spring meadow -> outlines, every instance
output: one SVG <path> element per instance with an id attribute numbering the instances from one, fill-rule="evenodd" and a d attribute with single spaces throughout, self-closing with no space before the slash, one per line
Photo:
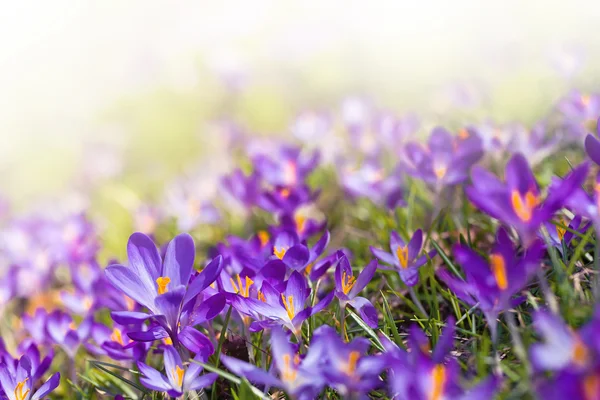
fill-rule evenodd
<path id="1" fill-rule="evenodd" d="M 477 6 L 475 1 L 399 7 L 388 2 L 358 5 L 333 0 L 307 10 L 301 2 L 246 4 L 120 2 L 6 6 L 0 79 L 8 101 L 1 103 L 0 203 L 0 399 L 138 399 L 279 399 L 484 400 L 489 399 L 600 400 L 600 43 L 596 43 L 600 6 L 563 7 L 554 2 Z"/>

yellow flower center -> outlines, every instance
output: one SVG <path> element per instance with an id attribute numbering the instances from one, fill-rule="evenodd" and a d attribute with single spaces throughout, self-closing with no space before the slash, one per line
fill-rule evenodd
<path id="1" fill-rule="evenodd" d="M 288 296 L 286 302 L 286 298 L 284 294 L 281 294 L 281 296 L 283 303 L 285 309 L 290 320 L 292 320 L 293 319 L 295 315 L 295 311 L 293 301 L 293 296 L 291 295 Z"/>
<path id="2" fill-rule="evenodd" d="M 444 388 L 446 381 L 446 371 L 444 365 L 438 364 L 432 369 L 432 388 L 430 393 L 429 400 L 441 400 L 444 393 Z"/>
<path id="3" fill-rule="evenodd" d="M 258 237 L 260 242 L 261 248 L 268 244 L 270 237 L 267 231 L 263 230 L 262 230 L 258 232 Z"/>
<path id="4" fill-rule="evenodd" d="M 299 362 L 299 358 L 298 355 L 295 355 L 293 362 L 290 354 L 283 354 L 283 363 L 281 376 L 284 381 L 290 382 L 295 380 L 297 376 L 297 371 L 296 366 Z"/>
<path id="5" fill-rule="evenodd" d="M 178 387 L 182 387 L 183 380 L 185 372 L 186 371 L 177 365 L 176 366 L 172 371 L 172 375 L 177 384 Z"/>
<path id="6" fill-rule="evenodd" d="M 261 292 L 263 291 L 258 290 L 257 295 L 257 297 L 260 301 L 265 302 L 266 302 L 266 299 L 263 293 Z"/>
<path id="7" fill-rule="evenodd" d="M 598 397 L 598 393 L 600 393 L 600 377 L 596 374 L 590 374 L 584 378 L 583 383 L 584 400 L 596 400 Z"/>
<path id="8" fill-rule="evenodd" d="M 294 218 L 296 226 L 297 231 L 300 233 L 304 232 L 305 226 L 306 217 L 300 214 L 296 214 Z"/>
<path id="9" fill-rule="evenodd" d="M 347 295 L 352 288 L 356 282 L 356 278 L 352 275 L 346 275 L 348 274 L 344 271 L 342 275 L 342 277 L 341 281 L 343 293 Z"/>
<path id="10" fill-rule="evenodd" d="M 575 342 L 573 346 L 572 353 L 572 357 L 573 363 L 578 366 L 582 367 L 586 366 L 589 360 L 589 353 L 587 348 L 580 338 L 577 336 L 575 336 Z"/>
<path id="11" fill-rule="evenodd" d="M 117 342 L 121 345 L 123 346 L 124 344 L 121 331 L 117 328 L 114 328 L 112 333 L 110 337 L 112 341 Z"/>
<path id="12" fill-rule="evenodd" d="M 350 376 L 354 375 L 356 371 L 358 361 L 360 357 L 360 353 L 357 351 L 351 351 L 349 355 L 348 361 L 345 367 L 345 373 Z"/>
<path id="13" fill-rule="evenodd" d="M 581 98 L 581 102 L 584 106 L 588 106 L 591 102 L 591 96 L 589 95 L 582 95 Z"/>
<path id="14" fill-rule="evenodd" d="M 18 383 L 14 391 L 14 397 L 18 400 L 25 400 L 30 392 L 30 388 L 25 391 L 24 392 L 26 382 L 27 382 L 29 378 L 26 378 L 26 379 Z"/>
<path id="15" fill-rule="evenodd" d="M 280 259 L 283 259 L 288 249 L 288 248 L 283 247 L 278 249 L 277 247 L 273 247 L 273 251 L 276 256 Z"/>
<path id="16" fill-rule="evenodd" d="M 508 287 L 508 283 L 505 262 L 504 258 L 499 254 L 491 254 L 490 259 L 491 269 L 497 284 L 500 290 L 504 290 Z"/>
<path id="17" fill-rule="evenodd" d="M 172 339 L 169 337 L 167 337 L 163 339 L 163 342 L 167 345 L 173 345 Z"/>
<path id="18" fill-rule="evenodd" d="M 288 188 L 284 188 L 279 191 L 281 196 L 285 198 L 289 197 L 290 193 L 291 193 L 289 189 Z"/>
<path id="19" fill-rule="evenodd" d="M 237 278 L 237 286 L 233 279 L 234 278 L 230 278 L 230 281 L 232 285 L 233 289 L 236 294 L 239 294 L 246 298 L 250 296 L 249 295 L 250 288 L 254 282 L 247 276 L 245 278 L 245 286 L 243 283 L 238 273 Z"/>
<path id="20" fill-rule="evenodd" d="M 458 134 L 459 138 L 463 139 L 467 139 L 469 137 L 469 133 L 467 129 L 463 128 L 461 128 L 458 132 Z"/>
<path id="21" fill-rule="evenodd" d="M 408 248 L 407 246 L 401 247 L 403 246 L 398 246 L 396 250 L 396 255 L 401 267 L 404 269 L 406 269 L 408 265 Z"/>
<path id="22" fill-rule="evenodd" d="M 560 241 L 562 242 L 567 230 L 561 226 L 557 225 L 556 228 L 557 235 Z M 562 221 L 560 222 L 564 224 L 564 220 L 560 220 Z"/>
<path id="23" fill-rule="evenodd" d="M 539 198 L 531 191 L 527 192 L 523 198 L 518 190 L 513 190 L 511 194 L 511 201 L 513 209 L 515 213 L 522 221 L 527 222 L 531 220 L 534 208 L 539 204 Z"/>
<path id="24" fill-rule="evenodd" d="M 156 279 L 156 282 L 158 286 L 157 290 L 159 295 L 161 295 L 167 292 L 168 292 L 167 286 L 170 282 L 172 280 L 168 277 L 160 277 Z"/>
<path id="25" fill-rule="evenodd" d="M 438 179 L 441 179 L 446 175 L 447 171 L 447 167 L 442 165 L 443 166 L 438 166 L 434 168 L 434 173 Z"/>

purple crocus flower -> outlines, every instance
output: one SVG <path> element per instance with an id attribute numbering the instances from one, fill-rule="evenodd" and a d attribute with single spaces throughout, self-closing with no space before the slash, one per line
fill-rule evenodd
<path id="1" fill-rule="evenodd" d="M 454 250 L 455 259 L 462 267 L 465 272 L 466 277 L 464 281 L 453 276 L 445 269 L 438 269 L 437 274 L 459 298 L 470 306 L 478 305 L 485 315 L 494 340 L 496 336 L 496 322 L 498 314 L 520 303 L 523 299 L 514 299 L 513 296 L 524 287 L 539 267 L 539 262 L 544 250 L 542 242 L 537 240 L 527 249 L 524 255 L 518 257 L 513 244 L 507 233 L 504 229 L 499 229 L 497 239 L 488 261 L 471 249 L 462 245 L 455 245 Z"/>
<path id="2" fill-rule="evenodd" d="M 467 399 L 491 399 L 498 386 L 498 380 L 494 378 L 488 378 L 481 383 L 469 389 L 464 389 L 460 384 L 460 368 L 455 359 L 448 356 L 453 347 L 455 331 L 455 319 L 449 318 L 434 349 L 430 350 L 429 338 L 415 325 L 411 326 L 408 342 L 410 349 L 410 353 L 402 349 L 383 336 L 382 343 L 386 351 L 383 355 L 385 360 L 385 366 L 390 368 L 389 374 L 390 390 L 395 399 L 439 400 L 444 399 L 460 400 Z"/>
<path id="3" fill-rule="evenodd" d="M 350 305 L 358 311 L 365 322 L 372 328 L 377 328 L 378 324 L 378 320 L 377 311 L 369 300 L 358 295 L 372 279 L 378 266 L 376 259 L 372 261 L 359 273 L 358 277 L 354 277 L 353 272 L 347 257 L 342 252 L 335 271 L 335 294 L 338 298 L 340 302 L 340 307 L 344 308 L 347 304 Z"/>
<path id="4" fill-rule="evenodd" d="M 380 165 L 379 160 L 370 159 L 363 162 L 361 166 L 357 168 L 354 164 L 340 165 L 338 168 L 338 175 L 342 186 L 349 197 L 355 199 L 364 197 L 370 199 L 373 203 L 383 205 L 391 209 L 404 205 L 402 181 L 398 168 L 388 175 Z"/>
<path id="5" fill-rule="evenodd" d="M 472 173 L 472 181 L 473 185 L 466 188 L 466 192 L 468 199 L 481 210 L 504 223 L 515 228 L 526 245 L 532 240 L 542 223 L 548 221 L 565 204 L 565 200 L 582 184 L 586 177 L 589 165 L 585 163 L 576 168 L 564 179 L 556 181 L 550 186 L 547 197 L 542 200 L 540 191 L 534 176 L 524 156 L 516 153 L 506 165 L 505 184 L 485 169 L 474 167 Z"/>
<path id="6" fill-rule="evenodd" d="M 531 345 L 530 356 L 533 365 L 537 370 L 556 371 L 567 369 L 578 372 L 588 370 L 595 365 L 598 366 L 598 360 L 600 356 L 600 342 L 597 337 L 597 333 L 600 326 L 600 318 L 596 317 L 577 332 L 570 329 L 561 318 L 547 311 L 539 310 L 534 315 L 534 327 L 542 337 L 544 342 Z"/>
<path id="7" fill-rule="evenodd" d="M 24 355 L 19 360 L 16 367 L 12 370 L 5 364 L 0 364 L 0 385 L 6 397 L 10 400 L 36 400 L 44 398 L 58 386 L 60 381 L 60 373 L 55 373 L 43 384 L 39 388 L 35 389 L 35 383 L 38 377 L 32 374 L 32 363 L 28 356 Z"/>
<path id="8" fill-rule="evenodd" d="M 230 174 L 222 178 L 221 183 L 222 191 L 226 200 L 233 207 L 247 211 L 256 204 L 260 191 L 260 179 L 256 171 L 249 176 L 246 176 L 240 169 L 236 169 Z"/>
<path id="9" fill-rule="evenodd" d="M 438 127 L 432 131 L 426 146 L 414 142 L 408 143 L 405 147 L 406 158 L 401 163 L 408 174 L 425 182 L 437 188 L 458 184 L 467 180 L 469 170 L 483 155 L 482 145 L 480 139 L 474 135 L 458 141 L 444 128 Z"/>
<path id="10" fill-rule="evenodd" d="M 138 332 L 143 330 L 143 327 L 139 325 L 127 326 L 116 324 L 111 329 L 105 325 L 95 323 L 91 330 L 91 336 L 95 344 L 89 343 L 85 344 L 86 349 L 93 354 L 98 355 L 104 355 L 116 360 L 142 360 L 151 344 L 142 342 L 135 342 L 128 337 L 128 332 Z"/>
<path id="11" fill-rule="evenodd" d="M 298 236 L 293 232 L 287 231 L 283 231 L 276 236 L 273 245 L 273 258 L 281 260 L 290 270 L 298 271 L 303 270 L 316 261 L 324 251 L 329 242 L 330 235 L 327 230 L 322 236 L 313 246 L 309 248 L 306 242 L 301 242 Z"/>
<path id="12" fill-rule="evenodd" d="M 591 129 L 591 125 L 595 122 L 600 114 L 600 96 L 597 94 L 584 94 L 577 91 L 573 91 L 558 103 L 558 109 L 563 118 L 563 128 L 568 138 L 580 142 Z"/>
<path id="13" fill-rule="evenodd" d="M 578 232 L 582 234 L 586 232 L 591 223 L 585 222 L 581 216 L 577 215 L 568 224 L 563 217 L 558 221 L 562 224 L 558 225 L 550 221 L 543 223 L 546 229 L 551 243 L 559 252 L 563 253 L 563 244 L 567 249 L 570 245 L 572 240 L 578 236 L 572 231 Z M 561 226 L 562 225 L 567 225 L 567 230 Z M 543 239 L 543 234 L 539 236 Z"/>
<path id="14" fill-rule="evenodd" d="M 555 376 L 538 384 L 536 390 L 538 398 L 546 400 L 581 399 L 590 400 L 600 400 L 600 368 L 586 373 L 579 373 L 568 370 L 562 371 Z"/>
<path id="15" fill-rule="evenodd" d="M 46 356 L 42 358 L 38 346 L 32 342 L 22 353 L 22 357 L 26 357 L 29 361 L 31 366 L 30 374 L 31 378 L 34 382 L 38 381 L 47 371 L 51 365 L 54 354 L 51 349 Z M 0 339 L 0 364 L 5 366 L 10 374 L 10 375 L 14 376 L 16 375 L 19 363 L 19 358 L 13 358 L 11 354 L 6 349 L 3 342 Z"/>
<path id="16" fill-rule="evenodd" d="M 294 350 L 294 346 L 289 342 L 287 336 L 281 328 L 275 327 L 271 333 L 271 353 L 274 364 L 272 370 L 268 372 L 244 361 L 221 354 L 221 361 L 228 369 L 237 375 L 243 376 L 252 382 L 268 386 L 282 388 L 296 400 L 307 400 L 314 399 L 322 389 L 325 383 L 321 367 L 324 353 L 328 343 L 315 337 L 312 341 L 307 354 L 303 357 Z"/>
<path id="17" fill-rule="evenodd" d="M 312 191 L 308 185 L 303 184 L 292 187 L 276 187 L 273 189 L 266 190 L 261 193 L 257 201 L 257 205 L 263 209 L 277 215 L 294 215 L 295 213 L 300 207 L 312 204 L 319 195 L 320 191 Z"/>
<path id="18" fill-rule="evenodd" d="M 128 296 L 147 308 L 150 314 L 131 311 L 115 312 L 111 314 L 115 321 L 122 324 L 134 324 L 149 319 L 155 320 L 159 325 L 156 329 L 129 335 L 134 340 L 153 340 L 168 337 L 176 344 L 181 340 L 186 344 L 188 336 L 195 337 L 203 334 L 189 326 L 182 326 L 179 321 L 184 313 L 191 313 L 197 296 L 212 283 L 215 281 L 222 268 L 222 257 L 218 256 L 188 285 L 192 274 L 195 256 L 194 240 L 187 234 L 178 235 L 168 245 L 163 263 L 156 247 L 150 238 L 140 233 L 135 233 L 129 238 L 128 249 L 129 267 L 118 265 L 109 266 L 105 273 L 110 282 Z M 194 311 L 200 315 L 214 314 L 212 309 L 217 303 L 207 302 Z M 211 343 L 206 337 L 204 342 Z M 188 349 L 195 352 L 200 349 Z"/>
<path id="19" fill-rule="evenodd" d="M 140 382 L 147 388 L 161 392 L 166 392 L 169 396 L 178 397 L 190 391 L 199 390 L 212 384 L 217 379 L 218 375 L 214 373 L 209 373 L 200 375 L 203 369 L 197 362 L 191 362 L 187 367 L 183 365 L 182 359 L 176 349 L 172 346 L 164 346 L 164 357 L 165 375 L 157 370 L 140 361 L 137 364 L 141 374 Z M 199 357 L 197 360 L 204 363 L 207 360 Z"/>
<path id="20" fill-rule="evenodd" d="M 318 166 L 320 156 L 318 151 L 307 154 L 302 153 L 300 148 L 288 146 L 281 146 L 276 158 L 270 155 L 260 154 L 255 155 L 252 160 L 254 167 L 264 181 L 270 185 L 282 187 L 293 187 L 303 182 L 308 175 Z"/>
<path id="21" fill-rule="evenodd" d="M 397 270 L 402 281 L 408 286 L 413 286 L 417 284 L 419 276 L 418 269 L 437 254 L 434 249 L 427 254 L 421 255 L 423 240 L 423 234 L 419 228 L 413 235 L 407 245 L 397 232 L 392 231 L 390 235 L 390 253 L 385 251 L 371 246 L 370 249 L 373 255 L 383 262 L 388 264 L 392 267 Z M 380 267 L 383 269 L 390 269 L 385 267 Z"/>
<path id="22" fill-rule="evenodd" d="M 79 348 L 88 338 L 90 334 L 93 322 L 91 317 L 85 318 L 77 327 L 69 314 L 56 310 L 48 315 L 46 321 L 46 330 L 47 334 L 52 341 L 60 346 L 67 354 L 70 358 L 74 358 Z"/>
<path id="23" fill-rule="evenodd" d="M 232 300 L 232 304 L 239 310 L 248 314 L 258 320 L 262 316 L 267 319 L 255 321 L 251 326 L 251 329 L 258 330 L 278 325 L 282 325 L 291 330 L 294 334 L 298 335 L 302 324 L 306 319 L 322 310 L 329 305 L 333 298 L 335 292 L 331 292 L 317 303 L 314 307 L 307 306 L 311 291 L 305 278 L 299 271 L 294 271 L 290 276 L 283 286 L 283 290 L 278 290 L 268 282 L 264 281 L 261 288 L 262 295 L 264 296 L 264 301 L 251 298 L 237 297 Z"/>
<path id="24" fill-rule="evenodd" d="M 325 325 L 316 330 L 313 341 L 325 341 L 326 365 L 322 367 L 322 373 L 325 377 L 327 382 L 333 387 L 345 398 L 360 398 L 370 391 L 381 385 L 382 381 L 379 376 L 383 366 L 379 360 L 372 356 L 368 356 L 367 352 L 370 347 L 369 339 L 358 337 L 347 343 L 341 338 L 333 328 Z"/>

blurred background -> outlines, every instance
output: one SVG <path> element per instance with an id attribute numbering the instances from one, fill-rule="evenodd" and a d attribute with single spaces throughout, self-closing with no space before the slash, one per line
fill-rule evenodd
<path id="1" fill-rule="evenodd" d="M 303 136 L 293 128 L 297 116 L 307 112 L 341 113 L 346 119 L 359 118 L 367 105 L 402 115 L 413 113 L 432 123 L 467 124 L 491 120 L 500 123 L 516 120 L 530 126 L 572 89 L 594 91 L 600 82 L 599 3 L 591 1 L 367 1 L 151 1 L 95 1 L 11 2 L 3 4 L 0 14 L 0 135 L 0 194 L 12 210 L 90 207 L 92 212 L 113 213 L 108 228 L 124 218 L 131 224 L 131 210 L 147 201 L 162 198 L 172 179 L 201 170 L 222 174 L 233 169 L 228 150 L 241 131 L 254 136 L 287 135 Z M 214 181 L 207 180 L 198 190 L 214 192 Z"/>

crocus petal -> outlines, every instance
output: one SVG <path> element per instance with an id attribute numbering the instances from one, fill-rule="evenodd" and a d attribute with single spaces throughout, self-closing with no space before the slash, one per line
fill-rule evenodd
<path id="1" fill-rule="evenodd" d="M 537 184 L 526 158 L 521 154 L 517 152 L 509 161 L 506 166 L 505 177 L 509 190 L 518 190 L 519 193 L 524 194 L 531 190 L 535 190 L 537 193 Z"/>
<path id="2" fill-rule="evenodd" d="M 499 179 L 493 174 L 487 170 L 479 166 L 473 166 L 471 173 L 471 178 L 473 185 L 478 192 L 485 193 L 496 193 L 500 192 L 503 193 L 506 191 L 505 186 L 500 179 Z"/>
<path id="3" fill-rule="evenodd" d="M 432 355 L 432 360 L 437 364 L 441 364 L 454 346 L 454 337 L 456 329 L 455 324 L 454 318 L 450 317 L 446 322 L 446 326 L 443 330 L 441 335 L 439 338 L 435 348 Z"/>
<path id="4" fill-rule="evenodd" d="M 12 375 L 5 364 L 0 364 L 0 384 L 4 392 L 8 393 L 12 393 L 15 389 L 16 385 L 13 374 Z"/>
<path id="5" fill-rule="evenodd" d="M 277 368 L 281 373 L 285 368 L 285 361 L 286 355 L 290 359 L 294 358 L 295 354 L 286 334 L 280 327 L 276 327 L 272 329 L 271 336 L 271 346 L 273 359 Z"/>
<path id="6" fill-rule="evenodd" d="M 324 250 L 327 246 L 330 240 L 330 235 L 329 231 L 325 231 L 325 232 L 321 237 L 314 245 L 311 249 L 311 256 L 309 261 L 314 262 L 318 256 L 322 254 Z"/>
<path id="7" fill-rule="evenodd" d="M 600 142 L 597 138 L 590 134 L 588 134 L 585 139 L 585 149 L 587 154 L 590 158 L 593 161 L 600 166 Z"/>
<path id="8" fill-rule="evenodd" d="M 180 313 L 183 298 L 186 292 L 184 287 L 181 286 L 173 290 L 160 295 L 155 300 L 155 307 L 165 318 L 170 329 L 176 329 Z"/>
<path id="9" fill-rule="evenodd" d="M 381 261 L 388 264 L 393 265 L 395 265 L 397 262 L 396 258 L 391 254 L 380 249 L 371 246 L 370 249 L 372 254 Z"/>
<path id="10" fill-rule="evenodd" d="M 378 316 L 377 311 L 370 301 L 365 298 L 361 297 L 356 297 L 348 302 L 349 304 L 356 309 L 359 313 L 361 317 L 370 327 L 374 329 L 378 327 Z"/>
<path id="11" fill-rule="evenodd" d="M 129 325 L 138 324 L 143 322 L 151 318 L 155 317 L 151 315 L 146 313 L 141 312 L 125 311 L 121 311 L 117 312 L 111 312 L 111 318 L 117 323 L 123 325 Z"/>
<path id="12" fill-rule="evenodd" d="M 294 309 L 297 313 L 305 307 L 306 299 L 308 298 L 309 292 L 308 284 L 305 277 L 298 271 L 294 271 L 290 276 L 287 283 L 284 295 L 285 295 L 286 299 L 292 298 Z"/>
<path id="13" fill-rule="evenodd" d="M 308 262 L 310 255 L 309 249 L 305 245 L 301 244 L 297 244 L 289 248 L 285 253 L 282 260 L 290 269 L 297 270 L 304 268 Z"/>
<path id="14" fill-rule="evenodd" d="M 360 273 L 357 278 L 352 288 L 349 293 L 349 297 L 352 298 L 359 294 L 364 288 L 372 279 L 378 267 L 377 260 L 372 260 Z"/>
<path id="15" fill-rule="evenodd" d="M 199 354 L 201 361 L 205 362 L 208 358 L 214 351 L 214 347 L 211 341 L 203 334 L 199 331 L 189 326 L 187 326 L 181 330 L 178 336 L 178 340 L 190 351 L 194 353 Z"/>
<path id="16" fill-rule="evenodd" d="M 177 378 L 173 372 L 178 368 L 183 369 L 183 364 L 180 356 L 177 350 L 172 346 L 165 346 L 164 351 L 164 364 L 167 377 L 171 387 L 179 390 L 181 388 L 176 380 Z"/>
<path id="17" fill-rule="evenodd" d="M 311 311 L 311 315 L 313 315 L 319 312 L 328 306 L 334 298 L 335 294 L 332 290 L 329 294 L 328 294 L 322 299 L 314 306 L 313 306 Z"/>
<path id="18" fill-rule="evenodd" d="M 423 237 L 422 230 L 418 229 L 413 235 L 408 244 L 408 258 L 409 262 L 415 259 L 418 255 L 421 249 L 422 245 Z"/>
<path id="19" fill-rule="evenodd" d="M 146 342 L 150 341 L 159 340 L 168 337 L 169 335 L 165 329 L 161 326 L 155 326 L 150 329 L 146 331 L 138 331 L 128 332 L 127 335 L 129 338 L 135 341 Z"/>
<path id="20" fill-rule="evenodd" d="M 127 250 L 129 265 L 136 273 L 139 277 L 140 281 L 146 286 L 156 287 L 155 285 L 156 279 L 161 276 L 162 265 L 160 256 L 157 247 L 149 237 L 142 233 L 136 232 L 131 235 L 128 241 Z"/>
<path id="21" fill-rule="evenodd" d="M 222 293 L 217 293 L 202 302 L 200 306 L 193 310 L 190 318 L 189 325 L 196 325 L 207 321 L 212 319 L 218 315 L 224 308 L 226 304 L 226 296 Z"/>
<path id="22" fill-rule="evenodd" d="M 221 360 L 226 367 L 232 372 L 237 375 L 243 376 L 251 382 L 269 386 L 282 387 L 281 382 L 275 377 L 263 370 L 253 365 L 235 358 L 224 355 L 221 355 Z"/>
<path id="23" fill-rule="evenodd" d="M 140 380 L 144 386 L 150 389 L 162 392 L 166 392 L 172 388 L 170 384 L 160 372 L 142 362 L 138 362 L 137 365 L 140 372 L 143 375 Z"/>
<path id="24" fill-rule="evenodd" d="M 199 273 L 188 287 L 186 294 L 183 301 L 183 306 L 193 299 L 207 287 L 211 285 L 218 277 L 223 267 L 223 256 L 218 255 Z"/>
<path id="25" fill-rule="evenodd" d="M 189 234 L 185 233 L 177 236 L 168 244 L 163 267 L 163 275 L 170 278 L 171 280 L 169 284 L 175 287 L 181 285 L 187 286 L 193 269 L 195 254 L 195 248 L 193 239 Z"/>
<path id="26" fill-rule="evenodd" d="M 107 278 L 113 286 L 137 302 L 151 310 L 155 310 L 154 303 L 154 299 L 157 293 L 155 290 L 155 284 L 142 281 L 140 278 L 139 271 L 120 265 L 113 265 L 106 268 L 105 273 Z"/>
<path id="27" fill-rule="evenodd" d="M 218 374 L 214 373 L 208 373 L 201 376 L 196 377 L 189 385 L 188 387 L 186 384 L 186 390 L 198 390 L 202 388 L 204 388 L 210 385 L 218 378 Z"/>
<path id="28" fill-rule="evenodd" d="M 31 400 L 35 400 L 42 399 L 55 389 L 57 388 L 60 382 L 60 373 L 57 372 L 50 377 L 35 393 L 31 398 Z"/>

